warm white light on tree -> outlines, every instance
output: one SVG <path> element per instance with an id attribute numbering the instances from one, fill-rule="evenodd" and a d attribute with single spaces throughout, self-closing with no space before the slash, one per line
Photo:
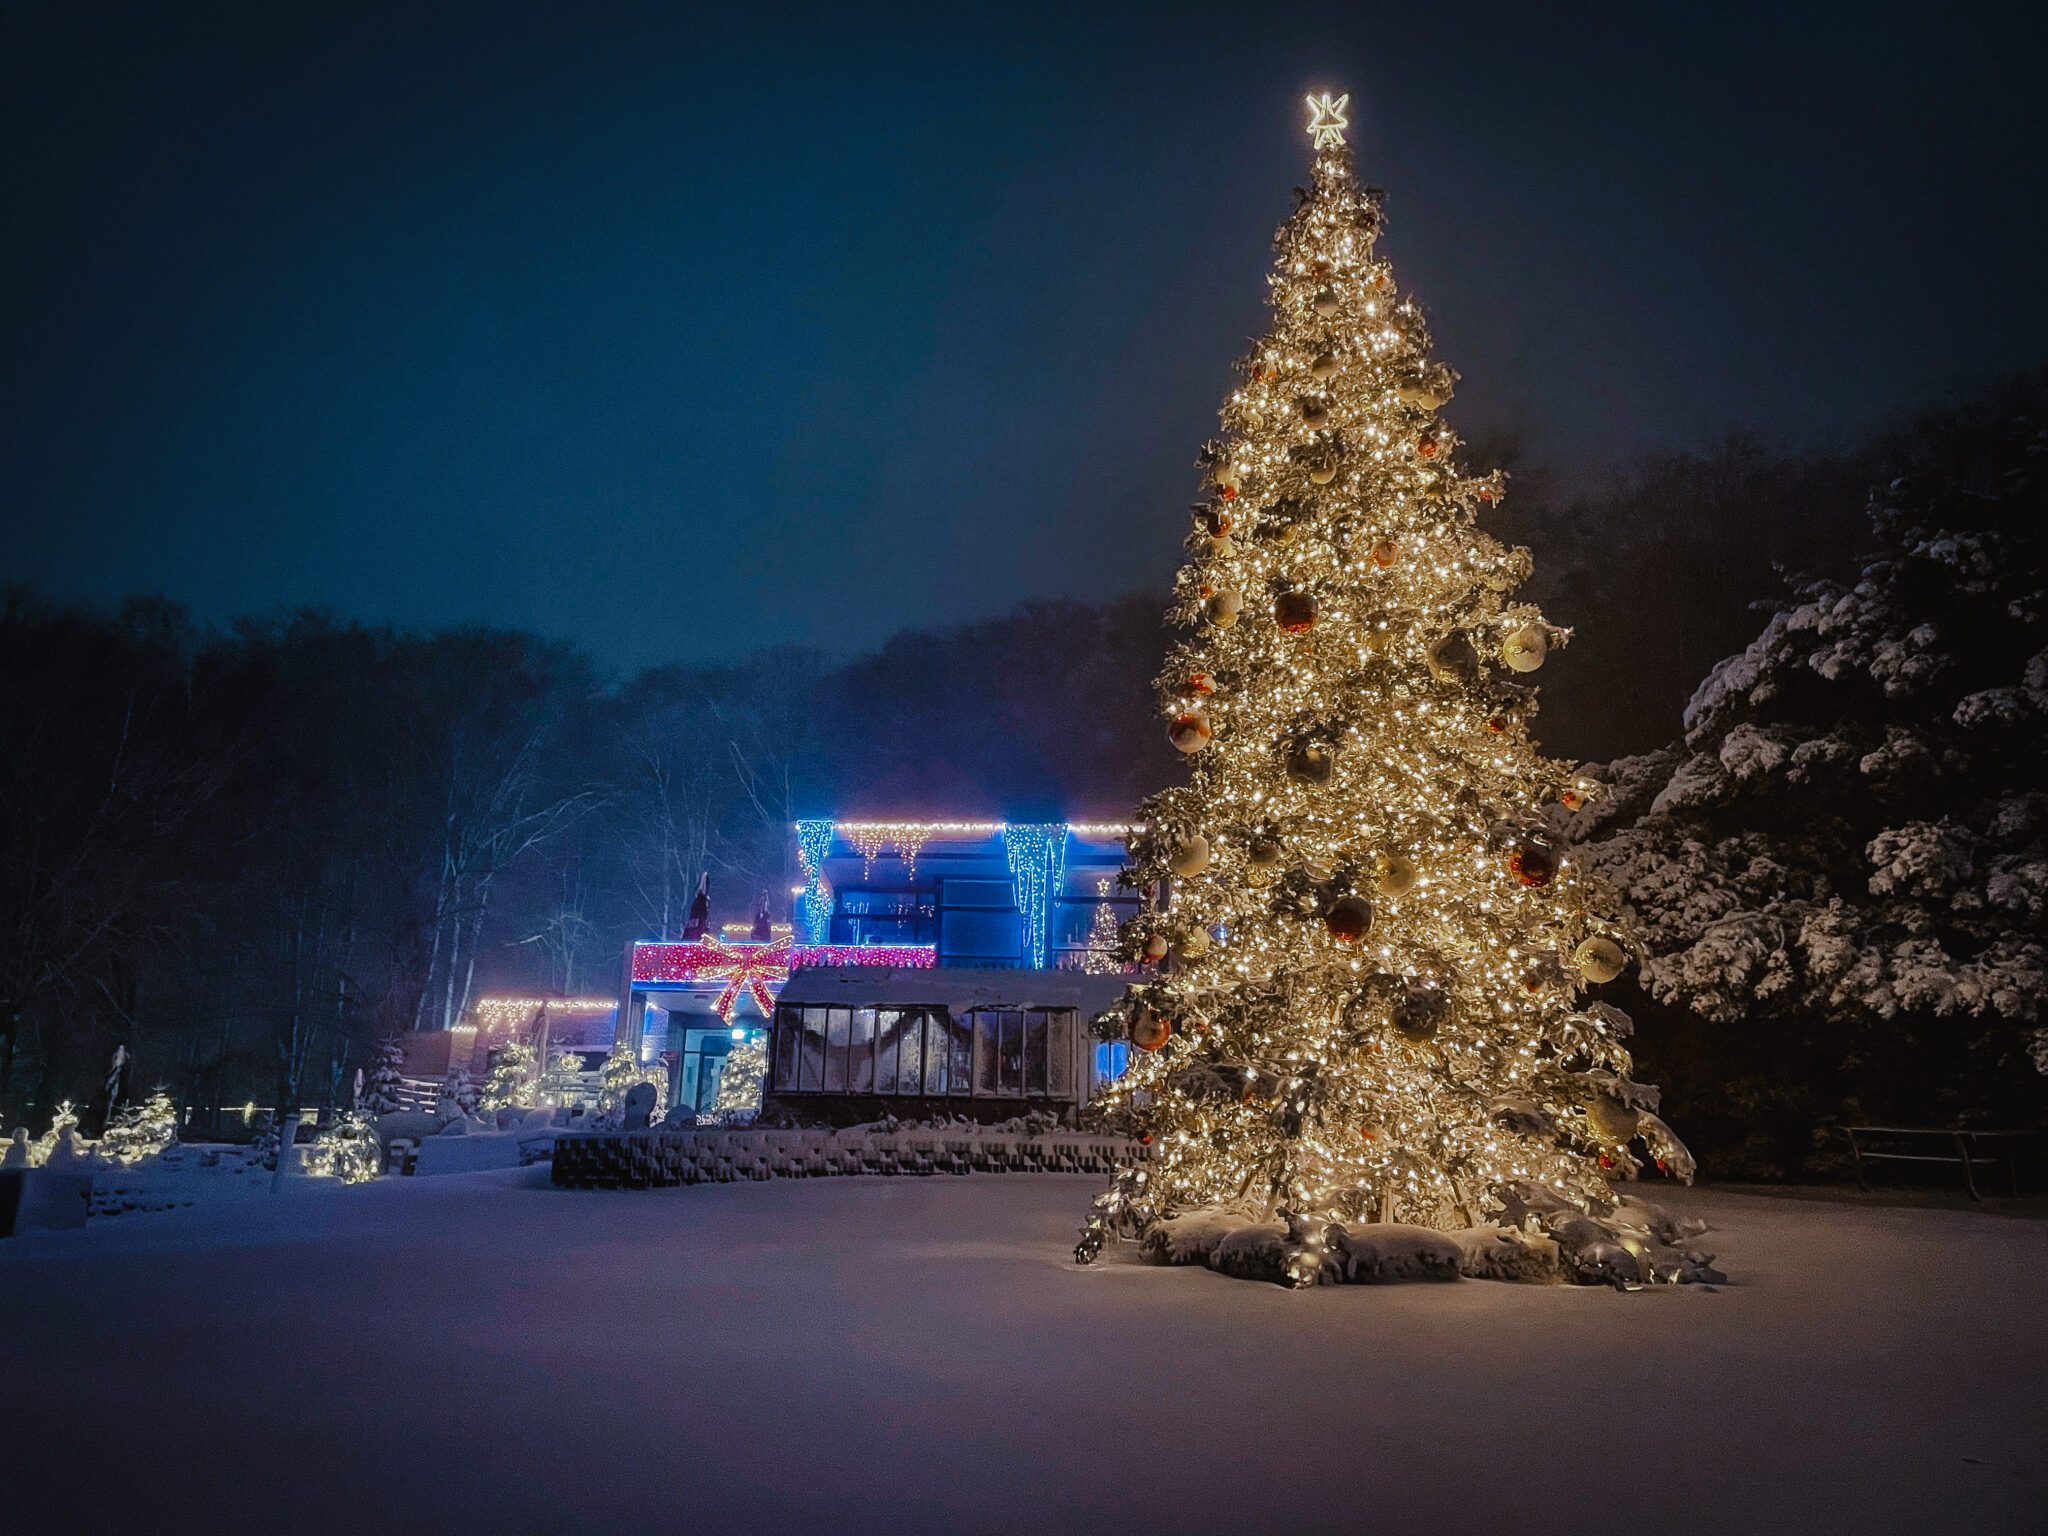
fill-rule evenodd
<path id="1" fill-rule="evenodd" d="M 1442 1228 L 1476 1225 L 1520 1199 L 1600 1207 L 1611 1175 L 1632 1172 L 1631 1138 L 1683 1172 L 1690 1164 L 1654 1115 L 1655 1091 L 1630 1082 L 1626 1016 L 1584 995 L 1619 947 L 1611 903 L 1545 836 L 1546 815 L 1584 785 L 1529 738 L 1537 695 L 1525 676 L 1569 637 L 1511 594 L 1530 572 L 1530 556 L 1479 531 L 1476 516 L 1503 496 L 1503 478 L 1461 468 L 1456 433 L 1439 416 L 1456 376 L 1434 357 L 1421 312 L 1377 253 L 1382 194 L 1356 182 L 1343 134 L 1348 96 L 1310 96 L 1313 183 L 1276 238 L 1271 328 L 1243 360 L 1216 439 L 1201 451 L 1201 493 L 1169 617 L 1183 632 L 1157 682 L 1162 729 L 1183 752 L 1189 779 L 1141 805 L 1129 876 L 1160 897 L 1122 928 L 1118 959 L 1149 967 L 1113 1017 L 1134 1045 L 1132 1070 L 1102 1096 L 1103 1112 L 1150 1147 L 1095 1205 L 1077 1255 L 1087 1261 L 1113 1233 L 1142 1234 L 1163 1217 L 1209 1208 L 1244 1222 L 1286 1224 L 1290 1279 L 1322 1273 L 1324 1233 L 1339 1224 L 1397 1220 Z"/>

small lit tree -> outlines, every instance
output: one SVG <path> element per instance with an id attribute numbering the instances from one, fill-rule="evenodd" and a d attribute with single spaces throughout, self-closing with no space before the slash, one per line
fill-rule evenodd
<path id="1" fill-rule="evenodd" d="M 575 1052 L 559 1051 L 552 1055 L 539 1084 L 539 1097 L 543 1102 L 557 1106 L 567 1106 L 580 1095 L 583 1085 L 583 1071 L 581 1058 Z"/>
<path id="2" fill-rule="evenodd" d="M 1115 974 L 1123 969 L 1123 962 L 1118 953 L 1118 925 L 1114 908 L 1109 899 L 1112 882 L 1103 877 L 1096 882 L 1098 900 L 1095 906 L 1080 969 L 1091 975 Z"/>
<path id="3" fill-rule="evenodd" d="M 165 1152 L 177 1139 L 177 1116 L 175 1107 L 165 1089 L 159 1085 L 141 1105 L 128 1105 L 118 1111 L 99 1144 L 98 1150 L 109 1159 L 125 1165 Z"/>
<path id="4" fill-rule="evenodd" d="M 751 1120 L 760 1111 L 766 1070 L 766 1057 L 763 1031 L 749 1030 L 742 1039 L 736 1040 L 727 1056 L 711 1113 L 720 1121 Z"/>
<path id="5" fill-rule="evenodd" d="M 381 1171 L 383 1149 L 373 1116 L 366 1111 L 344 1111 L 317 1135 L 306 1154 L 306 1171 L 313 1176 L 332 1176 L 350 1184 L 366 1182 L 376 1178 Z"/>
<path id="6" fill-rule="evenodd" d="M 47 1163 L 59 1140 L 67 1130 L 75 1130 L 78 1120 L 73 1103 L 67 1099 L 58 1105 L 49 1130 L 30 1145 L 30 1160 L 32 1166 L 41 1166 Z"/>
<path id="7" fill-rule="evenodd" d="M 537 1059 L 533 1047 L 514 1042 L 500 1049 L 487 1076 L 480 1099 L 481 1107 L 488 1111 L 533 1104 Z"/>
<path id="8" fill-rule="evenodd" d="M 622 1112 L 626 1094 L 634 1086 L 643 1082 L 655 1089 L 658 1105 L 667 1090 L 667 1073 L 659 1063 L 643 1064 L 635 1057 L 630 1040 L 616 1040 L 601 1070 L 596 1108 L 600 1116 L 609 1123 L 616 1123 Z"/>

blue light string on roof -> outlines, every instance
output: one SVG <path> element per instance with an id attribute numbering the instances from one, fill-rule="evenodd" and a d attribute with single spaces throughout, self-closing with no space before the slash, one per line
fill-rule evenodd
<path id="1" fill-rule="evenodd" d="M 798 820 L 795 825 L 799 860 L 807 882 L 800 898 L 801 917 L 807 941 L 814 944 L 829 943 L 832 896 L 824 879 L 823 868 L 835 835 L 835 820 L 827 819 Z"/>
<path id="2" fill-rule="evenodd" d="M 1010 824 L 1003 827 L 1002 836 L 1011 873 L 1017 908 L 1022 916 L 1033 969 L 1045 969 L 1050 942 L 1049 925 L 1051 906 L 1063 885 L 1067 850 L 1068 829 L 1065 823 L 1046 824 Z"/>

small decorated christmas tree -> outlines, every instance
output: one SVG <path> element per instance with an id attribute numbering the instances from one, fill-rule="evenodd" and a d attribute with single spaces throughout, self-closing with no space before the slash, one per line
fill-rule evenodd
<path id="1" fill-rule="evenodd" d="M 581 1096 L 583 1086 L 581 1058 L 574 1052 L 558 1051 L 553 1053 L 539 1083 L 538 1097 L 549 1105 L 560 1107 L 572 1104 Z"/>
<path id="2" fill-rule="evenodd" d="M 657 1107 L 667 1092 L 667 1072 L 660 1063 L 644 1064 L 637 1057 L 631 1040 L 621 1037 L 616 1040 L 601 1069 L 596 1108 L 599 1115 L 608 1124 L 616 1125 L 622 1113 L 626 1094 L 633 1087 L 643 1082 L 655 1089 Z"/>
<path id="3" fill-rule="evenodd" d="M 766 1069 L 765 1034 L 758 1030 L 748 1030 L 743 1038 L 734 1041 L 725 1061 L 712 1110 L 713 1117 L 721 1121 L 748 1121 L 758 1114 L 761 1105 Z"/>
<path id="4" fill-rule="evenodd" d="M 177 1141 L 177 1112 L 166 1089 L 159 1085 L 142 1104 L 125 1106 L 117 1112 L 98 1145 L 98 1151 L 107 1158 L 125 1164 L 161 1154 Z"/>
<path id="5" fill-rule="evenodd" d="M 1094 975 L 1109 975 L 1123 969 L 1115 910 L 1110 901 L 1111 881 L 1105 878 L 1097 881 L 1097 896 L 1081 964 L 1084 973 Z"/>
<path id="6" fill-rule="evenodd" d="M 383 1148 L 373 1116 L 363 1110 L 342 1111 L 330 1125 L 321 1129 L 307 1150 L 306 1171 L 313 1176 L 333 1176 L 345 1183 L 367 1182 L 378 1177 L 382 1167 Z"/>
<path id="7" fill-rule="evenodd" d="M 524 1043 L 511 1043 L 499 1050 L 491 1066 L 481 1093 L 480 1104 L 484 1110 L 493 1111 L 516 1106 L 531 1106 L 535 1100 L 537 1069 L 536 1051 Z"/>
<path id="8" fill-rule="evenodd" d="M 1148 1148 L 1095 1204 L 1076 1255 L 1087 1263 L 1111 1235 L 1142 1235 L 1153 1254 L 1298 1284 L 1353 1275 L 1353 1231 L 1388 1222 L 1461 1230 L 1506 1217 L 1562 1230 L 1584 1217 L 1581 1248 L 1615 1248 L 1577 1267 L 1588 1278 L 1676 1278 L 1695 1272 L 1691 1255 L 1612 1243 L 1610 1179 L 1634 1172 L 1637 1137 L 1657 1162 L 1689 1173 L 1689 1159 L 1653 1114 L 1655 1091 L 1631 1081 L 1626 1017 L 1585 995 L 1622 972 L 1627 954 L 1605 898 L 1542 833 L 1547 813 L 1586 792 L 1570 770 L 1540 756 L 1529 734 L 1536 696 L 1527 679 L 1568 636 L 1511 594 L 1530 572 L 1528 551 L 1502 546 L 1474 523 L 1503 494 L 1502 478 L 1461 468 L 1456 434 L 1439 416 L 1456 376 L 1433 356 L 1421 312 L 1377 252 L 1382 194 L 1357 182 L 1343 134 L 1346 99 L 1312 98 L 1313 181 L 1276 237 L 1272 328 L 1242 361 L 1218 439 L 1201 452 L 1203 483 L 1170 618 L 1185 631 L 1157 683 L 1168 735 L 1190 766 L 1189 781 L 1145 802 L 1127 876 L 1156 899 L 1124 928 L 1124 956 L 1149 968 L 1121 1005 L 1134 1066 L 1105 1096 L 1106 1111 Z"/>
<path id="9" fill-rule="evenodd" d="M 67 1131 L 74 1131 L 79 1122 L 72 1100 L 60 1101 L 53 1115 L 52 1123 L 46 1133 L 31 1144 L 29 1157 L 32 1166 L 41 1166 L 47 1163 L 53 1151 Z"/>

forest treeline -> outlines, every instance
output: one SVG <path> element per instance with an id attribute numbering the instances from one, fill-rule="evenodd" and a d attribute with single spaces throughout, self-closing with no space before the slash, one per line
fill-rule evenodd
<path id="1" fill-rule="evenodd" d="M 60 1097 L 89 1103 L 117 1045 L 133 1053 L 136 1082 L 164 1082 L 188 1105 L 331 1103 L 383 1034 L 454 1022 L 482 989 L 612 993 L 627 942 L 678 930 L 700 872 L 709 871 L 720 917 L 747 917 L 762 898 L 781 916 L 793 877 L 786 825 L 803 814 L 1118 817 L 1175 771 L 1149 687 L 1166 645 L 1160 592 L 1097 605 L 1047 600 L 949 630 L 907 630 L 853 661 L 785 648 L 719 667 L 675 665 L 613 679 L 575 648 L 516 631 L 474 628 L 412 633 L 304 611 L 205 627 L 173 602 L 139 598 L 111 611 L 56 603 L 18 587 L 0 597 L 0 1123 L 40 1122 Z M 1850 452 L 1791 455 L 1749 440 L 1643 461 L 1594 493 L 1562 497 L 1525 469 L 1491 526 L 1536 552 L 1532 597 L 1578 637 L 1544 673 L 1543 741 L 1556 756 L 1601 760 L 1669 743 L 1699 678 L 1755 632 L 1751 604 L 1780 590 L 1780 570 L 1846 568 L 1862 536 L 1865 493 L 1906 441 L 1925 442 L 1932 418 L 1889 428 Z M 1998 387 L 2015 407 L 2039 403 L 2047 372 Z"/>

